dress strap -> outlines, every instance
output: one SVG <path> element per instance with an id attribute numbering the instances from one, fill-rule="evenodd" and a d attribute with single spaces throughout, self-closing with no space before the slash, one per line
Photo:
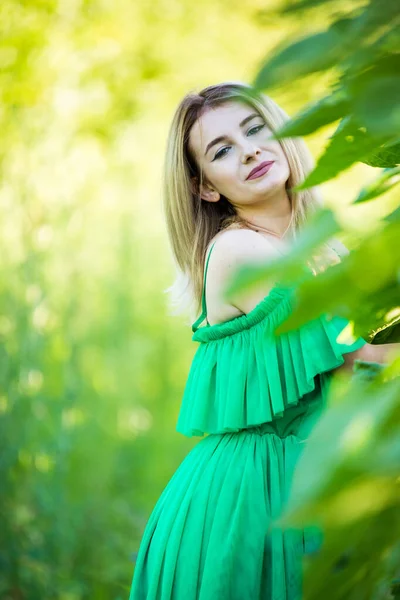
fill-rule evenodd
<path id="1" fill-rule="evenodd" d="M 206 301 L 205 294 L 206 278 L 209 260 L 211 253 L 212 249 L 214 246 L 216 242 L 214 242 L 211 247 L 206 261 L 204 276 L 203 282 L 202 301 L 202 312 L 199 317 L 192 325 L 192 331 L 195 332 L 206 317 L 207 316 Z"/>

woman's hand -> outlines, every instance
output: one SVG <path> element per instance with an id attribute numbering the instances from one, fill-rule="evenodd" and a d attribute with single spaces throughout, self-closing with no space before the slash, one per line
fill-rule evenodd
<path id="1" fill-rule="evenodd" d="M 400 353 L 400 343 L 374 344 L 366 343 L 363 347 L 355 351 L 347 353 L 343 355 L 344 360 L 344 364 L 333 370 L 337 371 L 341 370 L 352 371 L 355 360 L 361 360 L 366 362 L 379 363 L 385 365 L 390 364 L 396 355 Z"/>

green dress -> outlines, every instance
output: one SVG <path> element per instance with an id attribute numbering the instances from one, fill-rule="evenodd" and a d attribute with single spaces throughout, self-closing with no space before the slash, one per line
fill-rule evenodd
<path id="1" fill-rule="evenodd" d="M 325 406 L 332 369 L 344 363 L 343 354 L 359 349 L 367 342 L 361 336 L 351 345 L 340 344 L 336 339 L 348 321 L 341 317 L 324 315 L 292 331 L 276 336 L 273 331 L 293 310 L 294 288 L 277 285 L 248 313 L 218 324 L 198 327 L 206 317 L 205 282 L 212 246 L 206 262 L 202 300 L 203 312 L 192 326 L 193 340 L 199 344 L 193 359 L 184 391 L 176 430 L 186 436 L 204 436 L 185 457 L 162 492 L 148 520 L 141 542 L 135 566 L 129 600 L 299 600 L 302 596 L 302 556 L 318 552 L 323 542 L 323 532 L 316 524 L 300 529 L 281 529 L 271 526 L 271 521 L 279 516 L 289 495 L 294 470 L 312 428 Z"/>

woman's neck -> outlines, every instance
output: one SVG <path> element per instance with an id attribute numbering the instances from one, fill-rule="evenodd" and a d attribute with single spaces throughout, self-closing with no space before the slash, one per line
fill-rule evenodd
<path id="1" fill-rule="evenodd" d="M 246 222 L 254 228 L 282 239 L 287 234 L 293 221 L 294 215 L 292 211 L 291 202 L 285 190 L 284 194 L 279 198 L 274 197 L 274 202 L 269 202 L 267 206 L 259 207 L 248 207 L 244 210 L 238 211 L 239 216 Z"/>

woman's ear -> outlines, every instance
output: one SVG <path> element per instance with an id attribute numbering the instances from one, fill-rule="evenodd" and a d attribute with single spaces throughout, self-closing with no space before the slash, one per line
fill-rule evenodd
<path id="1" fill-rule="evenodd" d="M 220 195 L 217 191 L 210 187 L 209 187 L 207 183 L 201 185 L 201 189 L 199 189 L 198 177 L 191 177 L 191 183 L 192 193 L 196 195 L 200 195 L 202 200 L 212 202 L 216 202 L 220 200 Z"/>
<path id="2" fill-rule="evenodd" d="M 210 188 L 202 188 L 201 198 L 206 201 L 211 202 L 218 202 L 220 199 L 220 195 L 217 191 L 209 189 Z"/>

